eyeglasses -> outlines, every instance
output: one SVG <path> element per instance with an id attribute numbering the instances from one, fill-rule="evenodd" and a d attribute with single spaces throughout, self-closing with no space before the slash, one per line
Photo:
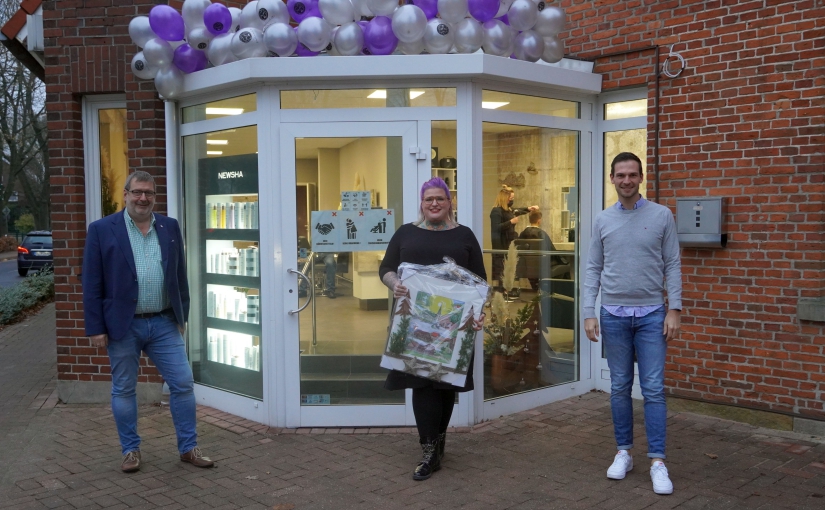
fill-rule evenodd
<path id="1" fill-rule="evenodd" d="M 140 195 L 145 195 L 147 199 L 152 199 L 157 194 L 153 191 L 139 190 L 125 190 L 127 191 L 135 198 L 139 198 L 142 196 Z"/>
<path id="2" fill-rule="evenodd" d="M 438 196 L 436 197 L 427 197 L 423 199 L 423 203 L 424 202 L 428 204 L 432 204 L 434 202 L 441 204 L 447 201 L 447 197 Z"/>

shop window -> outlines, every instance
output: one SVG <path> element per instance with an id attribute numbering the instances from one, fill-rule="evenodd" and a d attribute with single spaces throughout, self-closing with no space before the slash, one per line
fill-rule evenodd
<path id="1" fill-rule="evenodd" d="M 183 108 L 182 120 L 184 124 L 194 122 L 229 116 L 239 115 L 257 110 L 256 93 L 246 95 L 200 104 Z"/>
<path id="2" fill-rule="evenodd" d="M 642 162 L 642 174 L 646 177 L 647 157 L 647 98 L 623 100 L 603 103 L 601 125 L 601 131 L 603 135 L 603 145 L 602 150 L 603 156 L 604 194 L 603 209 L 609 207 L 619 200 L 614 186 L 610 180 L 610 165 L 615 156 L 623 152 L 631 152 L 637 155 Z M 646 196 L 646 185 L 639 188 L 642 196 Z M 627 98 L 627 93 L 621 94 Z M 638 94 L 644 94 L 643 90 Z"/>
<path id="3" fill-rule="evenodd" d="M 379 89 L 367 89 L 311 90 L 287 90 L 281 91 L 280 96 L 281 109 L 331 109 L 354 108 L 422 107 L 447 107 L 456 106 L 456 88 L 413 88 Z"/>
<path id="4" fill-rule="evenodd" d="M 129 171 L 125 96 L 95 96 L 83 98 L 83 109 L 84 157 L 86 183 L 86 202 L 87 224 L 98 219 L 122 210 L 124 206 L 123 193 L 123 186 Z"/>
<path id="5" fill-rule="evenodd" d="M 647 99 L 637 99 L 633 100 L 608 103 L 604 104 L 604 120 L 615 120 L 638 117 L 643 117 L 647 115 Z"/>
<path id="6" fill-rule="evenodd" d="M 441 177 L 450 189 L 453 208 L 454 219 L 458 219 L 458 197 L 457 188 L 458 162 L 456 157 L 457 151 L 457 121 L 431 121 L 431 160 L 432 175 Z"/>
<path id="7" fill-rule="evenodd" d="M 580 118 L 580 104 L 576 102 L 504 92 L 489 90 L 482 90 L 482 108 L 503 111 L 508 111 L 567 118 Z"/>
<path id="8" fill-rule="evenodd" d="M 578 220 L 578 197 L 580 132 L 485 122 L 483 126 L 483 179 L 485 222 L 483 246 L 488 277 L 495 291 L 484 332 L 484 390 L 486 400 L 578 380 L 579 352 L 576 333 L 577 297 L 575 232 Z M 533 206 L 538 206 L 530 215 L 525 211 Z M 511 189 L 514 204 L 508 206 Z"/>

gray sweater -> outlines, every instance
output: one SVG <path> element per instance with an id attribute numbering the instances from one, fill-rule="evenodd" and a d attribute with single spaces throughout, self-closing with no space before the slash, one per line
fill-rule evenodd
<path id="1" fill-rule="evenodd" d="M 598 214 L 594 222 L 588 260 L 585 273 L 583 315 L 585 319 L 598 317 L 595 310 L 596 299 L 601 287 L 602 305 L 639 306 L 663 304 L 666 280 L 669 309 L 681 309 L 681 271 L 680 252 L 673 215 L 668 208 L 652 202 L 648 202 L 638 209 L 625 211 L 612 206 Z"/>

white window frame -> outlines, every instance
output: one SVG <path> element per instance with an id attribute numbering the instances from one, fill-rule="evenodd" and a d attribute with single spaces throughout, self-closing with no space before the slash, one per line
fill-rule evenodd
<path id="1" fill-rule="evenodd" d="M 102 217 L 100 163 L 99 109 L 126 109 L 126 94 L 109 94 L 107 95 L 91 95 L 82 97 L 82 119 L 84 158 L 85 192 L 86 196 L 86 225 Z"/>

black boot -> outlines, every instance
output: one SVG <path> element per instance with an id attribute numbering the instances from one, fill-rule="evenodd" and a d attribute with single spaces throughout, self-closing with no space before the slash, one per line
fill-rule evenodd
<path id="1" fill-rule="evenodd" d="M 422 459 L 415 468 L 413 475 L 413 479 L 417 481 L 426 480 L 436 471 L 440 468 L 440 459 L 438 454 L 439 448 L 439 442 L 438 438 L 420 438 L 420 442 L 423 454 Z"/>
<path id="2" fill-rule="evenodd" d="M 443 460 L 444 456 L 446 439 L 446 432 L 439 433 L 438 454 L 439 464 Z"/>

